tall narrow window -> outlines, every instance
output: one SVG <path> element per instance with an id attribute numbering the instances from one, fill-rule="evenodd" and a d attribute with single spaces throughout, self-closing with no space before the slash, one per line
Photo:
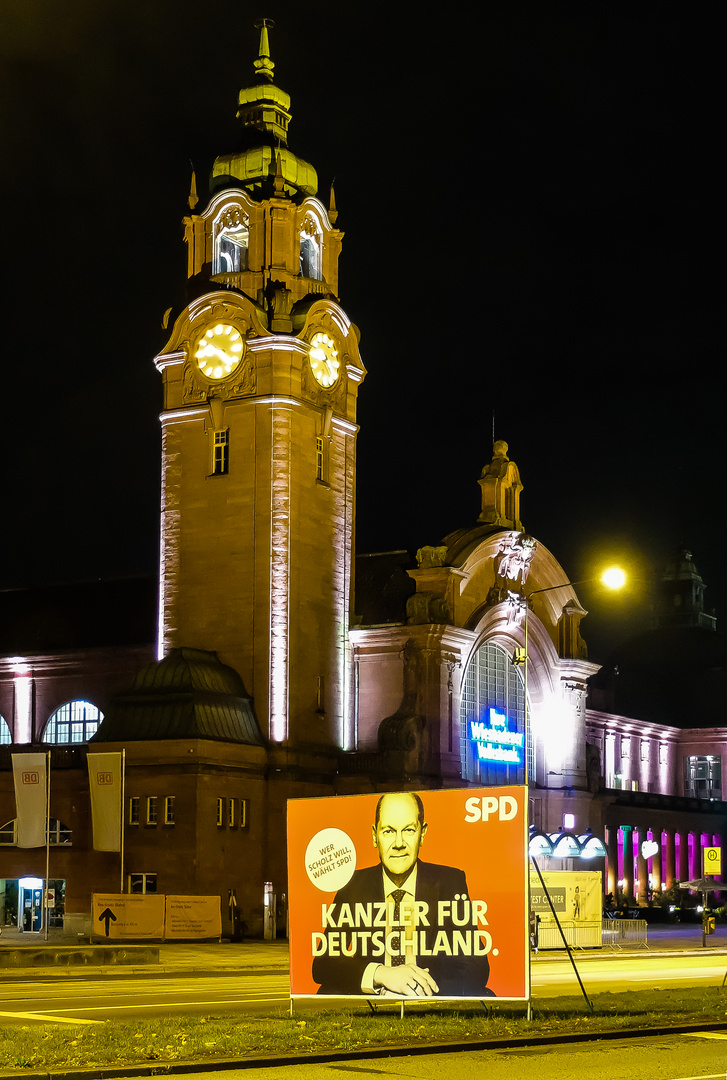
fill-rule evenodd
<path id="1" fill-rule="evenodd" d="M 721 770 L 721 755 L 706 755 L 702 756 L 689 756 L 684 759 L 685 765 L 685 796 L 720 801 L 722 797 Z"/>
<path id="2" fill-rule="evenodd" d="M 129 800 L 129 825 L 139 825 L 140 821 L 140 797 L 131 797 Z"/>
<path id="3" fill-rule="evenodd" d="M 245 829 L 248 825 L 248 799 L 240 799 L 240 813 L 239 820 L 240 828 Z"/>
<path id="4" fill-rule="evenodd" d="M 303 231 L 301 235 L 300 260 L 300 272 L 303 277 L 318 280 L 321 278 L 320 256 L 320 247 L 317 237 Z"/>
<path id="5" fill-rule="evenodd" d="M 165 799 L 165 825 L 175 825 L 175 796 L 167 796 Z"/>
<path id="6" fill-rule="evenodd" d="M 229 226 L 223 227 L 216 237 L 213 270 L 214 275 L 246 271 L 248 267 L 249 232 L 247 217 L 237 213 L 237 223 Z"/>
<path id="7" fill-rule="evenodd" d="M 316 480 L 325 481 L 325 447 L 323 437 L 316 437 Z"/>
<path id="8" fill-rule="evenodd" d="M 232 828 L 236 823 L 235 818 L 236 800 L 231 798 L 228 801 L 228 826 Z"/>
<path id="9" fill-rule="evenodd" d="M 147 825 L 157 825 L 157 796 L 152 796 L 147 798 Z"/>
<path id="10" fill-rule="evenodd" d="M 217 798 L 217 827 L 224 827 L 224 804 L 225 800 L 222 798 Z"/>
<path id="11" fill-rule="evenodd" d="M 213 475 L 224 475 L 228 473 L 229 467 L 229 429 L 227 429 L 213 432 L 213 452 L 212 471 Z"/>

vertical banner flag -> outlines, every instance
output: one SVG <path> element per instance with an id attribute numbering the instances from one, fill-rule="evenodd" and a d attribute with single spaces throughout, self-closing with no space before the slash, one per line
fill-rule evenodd
<path id="1" fill-rule="evenodd" d="M 288 801 L 291 995 L 409 999 L 528 999 L 529 993 L 526 842 L 528 793 L 521 785 L 294 800 Z"/>
<path id="2" fill-rule="evenodd" d="M 16 804 L 17 828 L 17 846 L 23 848 L 45 847 L 46 842 L 47 806 L 47 757 L 46 753 L 12 754 L 12 759 Z"/>
<path id="3" fill-rule="evenodd" d="M 121 806 L 122 756 L 120 752 L 112 753 L 89 753 L 87 757 L 90 789 L 93 836 L 93 848 L 98 851 L 120 852 L 122 808 Z"/>

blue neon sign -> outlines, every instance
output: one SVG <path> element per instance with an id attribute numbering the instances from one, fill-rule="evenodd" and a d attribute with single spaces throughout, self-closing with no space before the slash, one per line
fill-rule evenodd
<path id="1" fill-rule="evenodd" d="M 507 715 L 490 707 L 488 721 L 470 721 L 470 731 L 471 739 L 475 746 L 479 760 L 505 764 L 521 765 L 523 761 L 524 733 L 509 731 Z"/>

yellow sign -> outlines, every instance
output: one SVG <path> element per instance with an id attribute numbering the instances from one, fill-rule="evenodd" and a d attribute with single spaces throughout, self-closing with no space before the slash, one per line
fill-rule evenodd
<path id="1" fill-rule="evenodd" d="M 716 876 L 721 875 L 721 847 L 708 847 L 704 849 L 704 873 Z"/>
<path id="2" fill-rule="evenodd" d="M 100 894 L 93 894 L 93 935 L 110 939 L 161 939 L 164 935 L 165 900 L 164 895 Z"/>
<path id="3" fill-rule="evenodd" d="M 93 894 L 94 936 L 110 939 L 159 940 L 166 938 L 187 939 L 204 939 L 220 937 L 221 932 L 221 896 L 166 896 L 162 894 Z"/>
<path id="4" fill-rule="evenodd" d="M 165 937 L 169 939 L 206 939 L 219 937 L 221 933 L 221 905 L 220 896 L 180 896 L 166 895 L 166 906 Z"/>

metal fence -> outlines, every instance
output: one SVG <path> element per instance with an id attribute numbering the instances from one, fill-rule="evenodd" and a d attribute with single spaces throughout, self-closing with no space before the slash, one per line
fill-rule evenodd
<path id="1" fill-rule="evenodd" d="M 570 947 L 583 949 L 601 946 L 601 925 L 597 922 L 576 922 L 572 920 L 561 920 L 560 922 L 567 942 Z M 557 926 L 552 923 L 545 924 L 541 922 L 539 926 L 538 939 L 538 947 L 542 949 L 563 949 L 563 940 Z"/>
<path id="2" fill-rule="evenodd" d="M 648 948 L 647 935 L 647 921 L 642 919 L 604 919 L 602 923 L 602 944 L 614 949 L 635 948 Z"/>

